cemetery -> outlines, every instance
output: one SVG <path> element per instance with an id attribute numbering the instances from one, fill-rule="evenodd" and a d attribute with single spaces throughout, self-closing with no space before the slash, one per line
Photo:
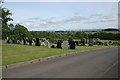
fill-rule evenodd
<path id="1" fill-rule="evenodd" d="M 3 50 L 2 51 L 3 65 L 13 64 L 15 63 L 27 61 L 37 59 L 51 56 L 56 55 L 69 53 L 74 52 L 78 52 L 95 49 L 100 48 L 106 48 L 110 47 L 119 46 L 120 44 L 119 39 L 120 36 L 118 36 L 120 33 L 109 33 L 101 31 L 102 32 L 97 31 L 92 33 L 92 31 L 90 32 L 83 32 L 79 31 L 75 32 L 70 31 L 62 32 L 58 32 L 40 31 L 28 31 L 23 25 L 17 24 L 15 26 L 13 24 L 12 28 L 14 26 L 14 28 L 8 32 L 6 32 L 10 34 L 3 34 L 2 36 L 2 40 L 3 44 L 2 46 Z M 104 35 L 102 38 L 101 35 Z M 96 35 L 97 33 L 97 37 Z"/>
<path id="2" fill-rule="evenodd" d="M 2 30 L 1 36 L 0 36 L 2 40 L 3 46 L 2 44 L 3 65 L 18 63 L 19 62 L 31 60 L 55 55 L 68 53 L 73 52 L 77 52 L 94 49 L 99 48 L 104 48 L 108 47 L 119 46 L 120 44 L 120 32 L 119 30 L 111 32 L 113 31 L 110 30 L 110 33 L 107 29 L 107 31 L 103 30 L 93 31 L 79 31 L 81 30 L 75 31 L 37 31 L 29 31 L 24 25 L 17 23 L 19 24 L 7 23 L 14 20 L 10 17 L 12 14 L 9 9 L 5 8 L 1 8 L 1 12 L 2 17 L 0 17 L 2 20 L 2 28 L 0 28 L 0 30 Z"/>
<path id="3" fill-rule="evenodd" d="M 74 52 L 78 52 L 83 51 L 90 50 L 98 48 L 103 48 L 112 47 L 117 45 L 117 42 L 108 40 L 100 41 L 104 44 L 99 44 L 99 40 L 98 43 L 96 40 L 95 45 L 93 41 L 94 40 L 87 40 L 86 43 L 82 40 L 71 40 L 73 39 L 67 40 L 59 40 L 55 43 L 48 41 L 50 40 L 45 40 L 38 38 L 34 38 L 36 39 L 31 40 L 33 39 L 27 40 L 16 40 L 16 41 L 8 39 L 9 40 L 4 40 L 3 43 L 3 65 L 12 64 L 25 61 L 37 59 L 46 57 L 60 54 L 64 54 Z M 81 42 L 83 41 L 83 43 Z"/>
<path id="4" fill-rule="evenodd" d="M 0 73 L 2 73 L 1 78 L 3 79 L 23 79 L 27 80 L 31 79 L 58 78 L 68 79 L 71 78 L 86 79 L 93 78 L 98 79 L 107 79 L 111 78 L 116 79 L 118 78 L 118 57 L 120 42 L 120 29 L 118 23 L 118 17 L 120 17 L 118 9 L 119 6 L 117 2 L 104 2 L 100 1 L 96 2 L 84 2 L 78 1 L 72 2 L 74 1 L 47 0 L 43 1 L 39 0 L 33 2 L 28 0 L 29 1 L 10 1 L 0 0 L 0 20 L 1 24 L 0 33 L 0 48 L 1 52 L 0 57 Z"/>

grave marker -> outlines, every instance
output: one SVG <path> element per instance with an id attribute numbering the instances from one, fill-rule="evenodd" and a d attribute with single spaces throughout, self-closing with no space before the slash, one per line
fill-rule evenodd
<path id="1" fill-rule="evenodd" d="M 68 41 L 64 40 L 63 43 L 63 47 L 64 49 L 68 49 Z"/>

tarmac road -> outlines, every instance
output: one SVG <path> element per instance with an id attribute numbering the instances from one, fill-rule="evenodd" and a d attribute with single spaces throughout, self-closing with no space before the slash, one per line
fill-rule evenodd
<path id="1" fill-rule="evenodd" d="M 55 59 L 48 61 L 32 64 L 24 66 L 11 69 L 7 69 L 3 70 L 3 78 L 118 78 L 118 49 L 117 47 L 115 48 L 111 48 L 101 49 L 89 51 L 83 52 L 79 54 L 76 54 L 60 58 Z"/>

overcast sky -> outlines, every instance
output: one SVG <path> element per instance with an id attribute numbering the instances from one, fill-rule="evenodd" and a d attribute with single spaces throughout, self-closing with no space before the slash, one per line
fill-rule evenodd
<path id="1" fill-rule="evenodd" d="M 118 17 L 117 19 L 118 11 L 118 3 L 116 2 L 6 2 L 5 4 L 4 2 L 4 7 L 8 8 L 13 13 L 12 18 L 15 20 L 11 23 L 17 24 L 15 23 L 19 23 L 23 25 L 31 31 L 33 30 L 38 31 L 38 30 L 40 31 L 63 30 L 77 30 L 92 29 L 96 29 L 113 28 L 118 28 Z"/>

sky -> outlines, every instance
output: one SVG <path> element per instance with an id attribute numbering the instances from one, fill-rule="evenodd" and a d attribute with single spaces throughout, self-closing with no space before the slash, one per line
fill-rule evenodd
<path id="1" fill-rule="evenodd" d="M 12 17 L 14 21 L 8 23 L 12 23 L 16 24 L 18 23 L 25 26 L 29 31 L 57 31 L 76 30 L 80 30 L 97 29 L 114 28 L 118 28 L 118 3 L 116 2 L 7 2 L 2 6 L 7 8 L 14 14 L 10 17 Z"/>

